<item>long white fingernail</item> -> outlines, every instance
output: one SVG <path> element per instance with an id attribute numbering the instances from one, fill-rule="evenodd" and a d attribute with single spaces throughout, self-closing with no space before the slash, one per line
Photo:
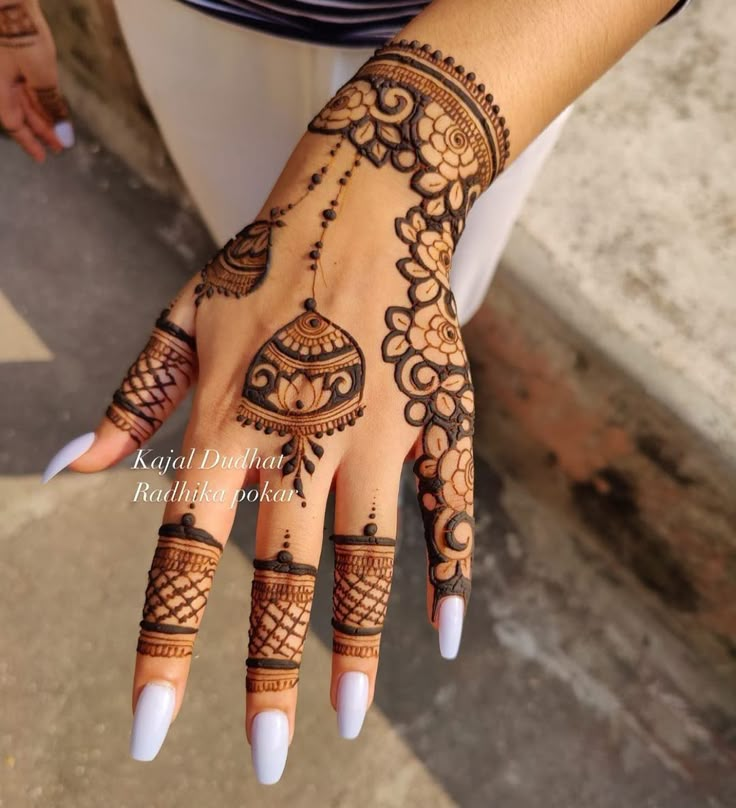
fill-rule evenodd
<path id="1" fill-rule="evenodd" d="M 95 432 L 90 432 L 74 438 L 55 454 L 48 464 L 42 475 L 42 482 L 45 484 L 70 464 L 87 452 L 95 440 Z"/>
<path id="2" fill-rule="evenodd" d="M 345 739 L 355 739 L 360 733 L 367 710 L 369 687 L 369 680 L 367 674 L 360 672 L 346 672 L 339 678 L 337 694 L 337 716 L 339 735 Z"/>
<path id="3" fill-rule="evenodd" d="M 439 646 L 441 656 L 446 659 L 455 659 L 458 653 L 462 634 L 465 604 L 462 596 L 449 596 L 442 599 L 439 608 Z"/>
<path id="4" fill-rule="evenodd" d="M 257 780 L 262 784 L 269 785 L 279 781 L 284 770 L 288 753 L 289 737 L 289 726 L 288 719 L 285 713 L 279 710 L 266 710 L 257 714 L 253 720 L 251 728 L 252 760 Z"/>
<path id="5" fill-rule="evenodd" d="M 75 134 L 73 126 L 70 121 L 61 121 L 54 126 L 54 132 L 64 148 L 70 149 L 75 143 Z"/>
<path id="6" fill-rule="evenodd" d="M 143 688 L 137 703 L 133 723 L 130 744 L 130 754 L 133 759 L 140 761 L 151 761 L 156 757 L 166 737 L 174 711 L 176 696 L 175 688 L 169 683 L 149 683 Z"/>

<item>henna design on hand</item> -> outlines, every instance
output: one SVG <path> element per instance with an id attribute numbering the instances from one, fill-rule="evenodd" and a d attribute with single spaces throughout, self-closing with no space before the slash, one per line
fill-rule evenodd
<path id="1" fill-rule="evenodd" d="M 55 123 L 59 121 L 66 120 L 69 116 L 69 110 L 66 102 L 64 98 L 56 87 L 53 86 L 49 87 L 38 87 L 34 88 L 39 104 L 43 113 L 51 123 Z"/>
<path id="2" fill-rule="evenodd" d="M 396 539 L 376 536 L 376 524 L 370 524 L 365 527 L 363 535 L 335 535 L 331 537 L 335 552 L 333 599 L 333 652 L 340 655 L 365 658 L 378 657 L 381 636 L 392 582 Z"/>
<path id="3" fill-rule="evenodd" d="M 304 643 L 307 633 L 317 571 L 315 566 L 295 562 L 290 551 L 280 550 L 274 560 L 254 560 L 255 570 L 252 591 L 246 685 L 247 692 L 276 692 L 292 688 L 297 684 Z"/>
<path id="4" fill-rule="evenodd" d="M 179 400 L 172 395 L 177 390 L 186 389 L 196 371 L 196 344 L 194 338 L 180 327 L 168 319 L 169 310 L 165 309 L 160 315 L 149 341 L 137 359 L 129 369 L 120 387 L 113 395 L 113 401 L 105 413 L 115 426 L 126 432 L 140 445 L 150 438 L 162 423 L 164 418 Z"/>
<path id="5" fill-rule="evenodd" d="M 15 48 L 27 47 L 33 45 L 39 32 L 35 23 L 22 3 L 13 3 L 0 6 L 0 47 Z"/>
<path id="6" fill-rule="evenodd" d="M 414 465 L 428 548 L 429 578 L 434 590 L 433 617 L 442 596 L 456 594 L 469 598 L 473 534 L 473 470 L 472 441 L 474 421 L 473 388 L 449 281 L 451 258 L 473 202 L 503 169 L 510 150 L 509 132 L 491 93 L 462 67 L 429 46 L 405 40 L 382 47 L 309 124 L 310 132 L 345 135 L 359 153 L 377 167 L 389 164 L 399 171 L 411 173 L 410 184 L 421 200 L 396 222 L 396 232 L 410 254 L 396 263 L 399 271 L 408 282 L 409 306 L 390 306 L 385 313 L 389 331 L 382 344 L 383 360 L 395 365 L 395 381 L 408 400 L 404 410 L 407 423 L 423 428 L 423 452 Z"/>
<path id="7" fill-rule="evenodd" d="M 364 411 L 362 403 L 365 369 L 363 353 L 352 336 L 316 311 L 316 301 L 310 297 L 305 303 L 305 312 L 284 326 L 258 350 L 247 372 L 237 419 L 243 427 L 251 425 L 267 434 L 276 433 L 290 438 L 281 448 L 286 460 L 282 469 L 284 476 L 294 474 L 293 486 L 299 496 L 304 498 L 302 471 L 313 474 L 316 461 L 322 457 L 324 450 L 317 440 L 354 424 Z"/>
<path id="8" fill-rule="evenodd" d="M 159 531 L 159 539 L 149 573 L 137 649 L 138 653 L 151 656 L 174 657 L 190 656 L 218 563 L 224 546 L 206 531 L 195 527 L 195 516 L 188 513 L 182 516 L 180 523 L 164 524 Z"/>

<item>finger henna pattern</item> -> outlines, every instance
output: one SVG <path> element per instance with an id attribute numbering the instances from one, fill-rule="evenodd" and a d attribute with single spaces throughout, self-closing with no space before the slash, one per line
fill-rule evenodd
<path id="1" fill-rule="evenodd" d="M 67 119 L 69 115 L 68 107 L 64 98 L 56 87 L 52 86 L 48 87 L 38 87 L 34 88 L 42 112 L 52 123 Z"/>
<path id="2" fill-rule="evenodd" d="M 194 338 L 168 318 L 169 310 L 164 310 L 159 317 L 149 341 L 137 359 L 130 368 L 121 386 L 113 395 L 113 401 L 106 414 L 115 426 L 126 432 L 140 445 L 150 438 L 162 423 L 164 418 L 181 398 L 196 372 L 196 344 Z"/>
<path id="3" fill-rule="evenodd" d="M 189 513 L 182 516 L 180 523 L 164 524 L 159 531 L 159 540 L 149 573 L 137 650 L 140 654 L 163 657 L 183 657 L 190 656 L 218 563 L 223 550 L 222 544 L 206 531 L 195 527 L 195 517 Z"/>
<path id="4" fill-rule="evenodd" d="M 317 571 L 315 566 L 295 562 L 292 553 L 282 549 L 273 560 L 254 560 L 255 573 L 253 578 L 246 683 L 247 692 L 276 692 L 292 688 L 297 684 L 304 643 L 307 633 Z"/>
<path id="5" fill-rule="evenodd" d="M 0 47 L 14 48 L 19 47 L 26 47 L 34 44 L 35 39 L 39 32 L 37 27 L 27 10 L 21 3 L 0 5 Z"/>
<path id="6" fill-rule="evenodd" d="M 331 537 L 335 552 L 333 599 L 333 652 L 345 656 L 368 658 L 378 656 L 381 636 L 392 582 L 396 539 L 377 536 L 376 524 L 367 524 L 362 535 L 335 535 Z"/>
<path id="7" fill-rule="evenodd" d="M 361 402 L 364 372 L 364 360 L 362 352 L 351 336 L 318 313 L 314 299 L 305 301 L 305 312 L 286 325 L 261 347 L 248 369 L 237 419 L 244 426 L 252 425 L 257 429 L 290 437 L 281 449 L 285 459 L 283 474 L 294 474 L 294 488 L 300 497 L 304 497 L 302 471 L 312 474 L 324 450 L 317 440 L 352 425 L 365 412 Z"/>
<path id="8" fill-rule="evenodd" d="M 429 577 L 434 589 L 433 615 L 442 597 L 453 594 L 469 597 L 473 534 L 473 466 L 472 443 L 474 419 L 473 387 L 449 281 L 451 259 L 469 211 L 477 197 L 503 169 L 510 149 L 508 128 L 497 104 L 475 76 L 431 46 L 403 40 L 380 49 L 309 124 L 310 132 L 344 135 L 360 155 L 377 167 L 391 164 L 398 171 L 410 173 L 410 187 L 418 194 L 420 202 L 395 222 L 396 233 L 409 254 L 397 262 L 397 268 L 408 283 L 408 306 L 390 306 L 385 313 L 388 332 L 382 344 L 383 360 L 395 366 L 395 383 L 408 400 L 404 409 L 407 423 L 423 428 L 423 451 L 415 465 L 428 549 Z"/>

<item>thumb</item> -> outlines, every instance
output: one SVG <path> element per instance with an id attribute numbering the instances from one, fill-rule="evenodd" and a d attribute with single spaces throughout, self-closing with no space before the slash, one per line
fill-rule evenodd
<path id="1" fill-rule="evenodd" d="M 95 432 L 80 436 L 62 448 L 49 463 L 43 475 L 43 481 L 47 482 L 66 467 L 79 472 L 95 472 L 112 466 L 148 441 L 183 399 L 197 375 L 197 360 L 194 333 L 194 308 L 191 296 L 187 295 L 188 304 L 175 303 L 173 307 L 162 312 L 146 345 L 131 366 L 112 398 L 105 415 Z"/>

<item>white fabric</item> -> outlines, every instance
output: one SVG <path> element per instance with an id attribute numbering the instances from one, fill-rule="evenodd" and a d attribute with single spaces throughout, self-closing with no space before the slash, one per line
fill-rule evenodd
<path id="1" fill-rule="evenodd" d="M 215 240 L 221 244 L 255 217 L 310 119 L 372 54 L 371 50 L 319 46 L 273 37 L 206 16 L 172 0 L 114 0 L 122 29 L 144 93 L 153 111 L 172 158 Z M 527 193 L 554 144 L 569 113 L 569 108 L 516 160 L 473 207 L 453 262 L 452 281 L 461 323 L 467 322 L 482 302 Z"/>

